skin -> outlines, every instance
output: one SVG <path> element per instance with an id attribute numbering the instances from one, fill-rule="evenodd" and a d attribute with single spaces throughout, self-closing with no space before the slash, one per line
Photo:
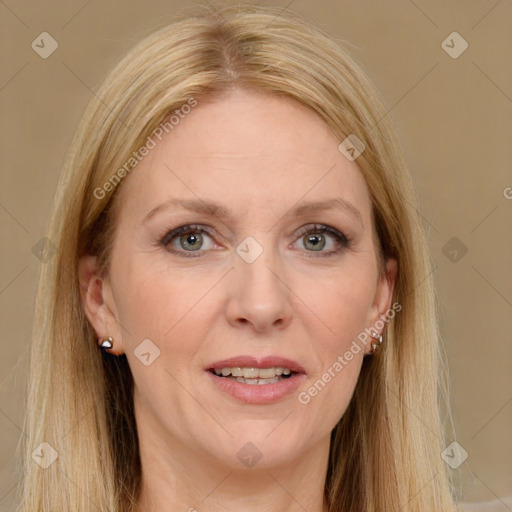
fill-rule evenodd
<path id="1" fill-rule="evenodd" d="M 199 103 L 123 181 L 110 273 L 103 277 L 98 274 L 94 256 L 80 259 L 80 279 L 84 290 L 84 309 L 99 338 L 114 337 L 114 354 L 126 353 L 135 381 L 134 399 L 143 473 L 142 491 L 138 501 L 137 511 L 191 510 L 228 511 L 322 511 L 330 434 L 351 400 L 368 344 L 306 405 L 300 403 L 296 394 L 309 388 L 349 348 L 353 340 L 390 308 L 396 275 L 396 260 L 387 261 L 388 274 L 379 275 L 372 229 L 370 195 L 359 167 L 337 150 L 340 142 L 317 115 L 294 101 L 235 89 L 208 103 Z M 259 356 L 275 354 L 300 362 L 308 374 L 298 391 L 273 404 L 245 404 L 223 393 L 212 384 L 203 367 L 218 360 L 244 354 Z M 234 212 L 232 218 L 223 220 L 173 207 L 158 212 L 143 222 L 149 212 L 172 197 L 213 201 Z M 348 201 L 359 210 L 362 222 L 348 212 L 334 209 L 298 217 L 288 213 L 302 201 L 338 198 Z M 170 230 L 189 223 L 211 228 L 193 247 L 200 247 L 200 258 L 185 257 L 194 253 L 179 234 L 173 240 L 174 255 L 159 241 Z M 304 234 L 295 234 L 304 226 L 315 234 L 314 223 L 331 226 L 351 239 L 350 248 L 342 247 L 330 233 L 318 234 L 327 245 L 315 251 Z M 236 247 L 249 235 L 259 242 L 264 252 L 250 265 L 237 254 Z M 150 339 L 160 350 L 160 356 L 146 367 L 133 353 L 143 339 Z M 263 456 L 251 469 L 243 466 L 236 453 L 250 441 Z M 338 248 L 337 254 L 321 256 Z"/>

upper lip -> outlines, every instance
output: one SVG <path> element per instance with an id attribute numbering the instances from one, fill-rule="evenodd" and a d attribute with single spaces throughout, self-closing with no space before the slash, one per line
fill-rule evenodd
<path id="1" fill-rule="evenodd" d="M 267 356 L 260 358 L 247 355 L 240 356 L 237 356 L 227 359 L 220 360 L 213 363 L 206 367 L 205 370 L 209 370 L 235 367 L 258 368 L 267 368 L 278 367 L 287 368 L 296 373 L 306 373 L 304 367 L 297 362 L 290 359 L 278 356 Z"/>

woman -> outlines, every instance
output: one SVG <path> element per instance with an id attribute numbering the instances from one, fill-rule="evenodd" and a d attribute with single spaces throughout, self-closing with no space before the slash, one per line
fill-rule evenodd
<path id="1" fill-rule="evenodd" d="M 20 511 L 292 510 L 356 512 L 415 512 L 455 510 L 441 453 L 444 447 L 438 400 L 444 398 L 429 256 L 410 178 L 392 126 L 372 84 L 343 48 L 320 30 L 290 12 L 275 8 L 235 7 L 216 13 L 200 8 L 142 41 L 112 71 L 86 112 L 73 143 L 58 190 L 48 235 L 59 251 L 42 270 L 31 360 L 30 392 L 26 424 L 26 473 Z"/>

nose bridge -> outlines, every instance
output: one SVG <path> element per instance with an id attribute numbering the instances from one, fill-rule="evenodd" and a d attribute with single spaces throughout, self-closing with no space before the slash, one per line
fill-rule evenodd
<path id="1" fill-rule="evenodd" d="M 248 292 L 256 292 L 265 290 L 269 293 L 279 293 L 282 284 L 276 276 L 277 258 L 272 247 L 266 246 L 258 257 L 250 261 L 246 260 L 241 256 L 235 264 L 235 272 Z M 251 247 L 250 251 L 255 250 Z"/>
<path id="2" fill-rule="evenodd" d="M 283 266 L 271 240 L 272 236 L 268 234 L 258 236 L 259 241 L 252 237 L 248 237 L 239 244 L 232 277 L 234 285 L 229 308 L 230 321 L 246 323 L 250 322 L 259 330 L 263 330 L 274 325 L 283 325 L 289 322 L 291 315 L 290 293 L 284 282 L 285 278 L 282 271 Z"/>

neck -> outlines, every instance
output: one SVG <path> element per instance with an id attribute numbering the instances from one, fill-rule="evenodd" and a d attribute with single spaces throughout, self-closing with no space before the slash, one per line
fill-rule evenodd
<path id="1" fill-rule="evenodd" d="M 156 435 L 153 429 L 146 431 L 145 425 L 139 425 L 139 432 L 142 473 L 141 491 L 134 512 L 161 512 L 171 510 L 180 510 L 191 512 L 263 511 L 268 512 L 327 512 L 324 500 L 324 489 L 329 449 L 329 439 L 322 439 L 309 449 L 289 456 L 285 462 L 273 465 L 265 464 L 263 458 L 250 469 L 231 466 L 192 446 L 187 446 L 170 437 Z"/>

